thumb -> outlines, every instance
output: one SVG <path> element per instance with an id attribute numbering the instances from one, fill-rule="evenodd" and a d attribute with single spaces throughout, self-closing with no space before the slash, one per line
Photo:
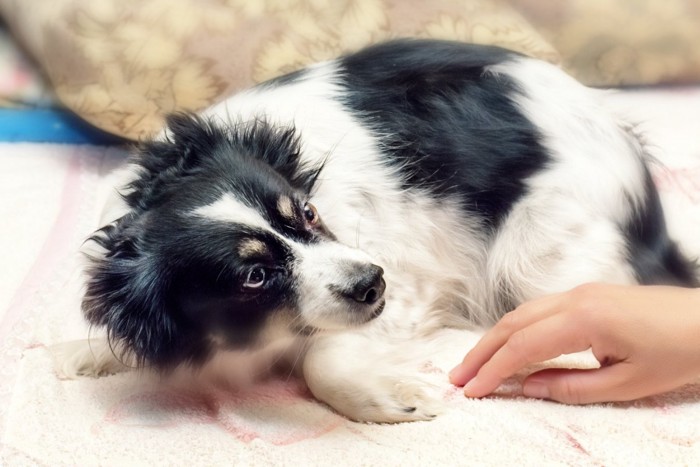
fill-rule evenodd
<path id="1" fill-rule="evenodd" d="M 523 383 L 523 394 L 527 397 L 552 400 L 568 404 L 586 404 L 591 403 L 627 400 L 632 396 L 625 391 L 621 383 L 627 380 L 624 365 L 618 364 L 594 369 L 548 369 L 536 372 L 527 377 Z"/>

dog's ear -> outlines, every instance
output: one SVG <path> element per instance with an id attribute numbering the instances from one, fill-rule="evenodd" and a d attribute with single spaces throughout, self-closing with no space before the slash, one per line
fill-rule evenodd
<path id="1" fill-rule="evenodd" d="M 203 156 L 211 152 L 213 148 L 227 140 L 226 132 L 211 122 L 192 113 L 180 112 L 171 114 L 166 117 L 166 130 L 164 138 L 142 143 L 139 149 L 140 155 L 138 162 L 151 175 L 156 176 L 169 169 L 175 167 L 179 170 L 185 170 L 193 168 L 201 161 Z"/>
<path id="2" fill-rule="evenodd" d="M 167 297 L 168 283 L 157 258 L 144 249 L 139 216 L 131 213 L 96 232 L 87 242 L 94 242 L 98 250 L 88 254 L 90 265 L 87 269 L 86 289 L 82 303 L 82 309 L 85 317 L 91 324 L 106 327 L 110 345 L 118 352 L 125 352 L 134 356 L 140 367 L 149 364 L 165 369 L 183 358 L 183 352 L 187 351 L 189 337 L 178 324 L 175 317 L 168 308 Z"/>
<path id="3" fill-rule="evenodd" d="M 166 119 L 167 127 L 169 134 L 168 138 L 172 141 L 175 146 L 187 153 L 184 157 L 196 157 L 203 152 L 210 151 L 212 147 L 226 139 L 226 133 L 212 122 L 192 113 L 184 112 L 178 112 L 167 115 Z"/>
<path id="4" fill-rule="evenodd" d="M 158 197 L 165 186 L 197 170 L 203 160 L 210 156 L 213 149 L 228 141 L 227 132 L 208 121 L 191 113 L 171 113 L 166 119 L 167 126 L 164 138 L 141 142 L 138 146 L 136 156 L 132 162 L 136 167 L 137 177 L 125 188 L 123 196 L 130 207 L 146 211 Z"/>
<path id="5" fill-rule="evenodd" d="M 130 207 L 144 211 L 151 207 L 169 184 L 197 171 L 204 165 L 223 170 L 236 170 L 235 164 L 245 164 L 248 157 L 264 162 L 280 174 L 294 187 L 307 193 L 311 191 L 325 163 L 308 166 L 302 162 L 300 140 L 294 127 L 271 124 L 262 118 L 245 121 L 235 121 L 223 126 L 211 120 L 188 113 L 176 113 L 167 116 L 167 129 L 164 138 L 141 143 L 134 163 L 137 167 L 137 177 L 125 188 L 123 196 Z"/>
<path id="6" fill-rule="evenodd" d="M 301 140 L 297 131 L 293 125 L 283 126 L 272 124 L 263 119 L 259 119 L 245 124 L 236 125 L 231 135 L 232 145 L 239 148 L 240 152 L 248 154 L 257 159 L 261 160 L 270 166 L 281 175 L 295 188 L 306 193 L 310 193 L 317 179 L 325 164 L 325 160 L 312 166 L 304 163 L 301 156 L 302 148 Z"/>

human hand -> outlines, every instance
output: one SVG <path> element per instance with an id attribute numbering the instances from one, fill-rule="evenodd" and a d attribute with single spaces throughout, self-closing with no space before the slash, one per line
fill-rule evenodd
<path id="1" fill-rule="evenodd" d="M 551 359 L 562 355 L 591 349 L 601 366 L 594 369 L 547 369 L 530 374 L 523 382 L 523 395 L 530 397 L 549 399 L 572 404 L 632 400 L 674 389 L 700 376 L 700 290 L 662 286 L 622 286 L 599 284 L 587 284 L 567 292 L 546 297 L 526 303 L 506 315 L 491 329 L 450 373 L 450 382 L 463 387 L 467 397 L 482 397 L 491 393 L 507 378 L 531 364 Z"/>

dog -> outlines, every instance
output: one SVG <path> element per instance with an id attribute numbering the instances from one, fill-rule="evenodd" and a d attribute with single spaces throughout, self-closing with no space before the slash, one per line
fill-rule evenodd
<path id="1" fill-rule="evenodd" d="M 373 422 L 399 422 L 431 419 L 440 410 L 417 375 L 397 364 L 443 327 L 488 326 L 522 302 L 594 281 L 628 284 L 699 285 L 695 266 L 669 237 L 659 199 L 649 172 L 649 157 L 634 125 L 624 122 L 606 107 L 605 93 L 584 87 L 555 66 L 497 47 L 431 40 L 399 40 L 382 44 L 269 81 L 230 98 L 197 115 L 179 113 L 169 117 L 163 135 L 139 145 L 112 215 L 88 240 L 90 260 L 82 309 L 90 325 L 106 328 L 107 340 L 97 349 L 75 351 L 66 361 L 66 373 L 77 375 L 116 372 L 120 361 L 165 372 L 185 371 L 202 378 L 205 373 L 233 384 L 252 382 L 280 363 L 299 369 L 313 395 L 350 419 Z"/>

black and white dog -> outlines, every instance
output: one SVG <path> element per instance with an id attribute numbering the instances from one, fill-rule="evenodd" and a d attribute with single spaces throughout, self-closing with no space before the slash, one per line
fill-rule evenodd
<path id="1" fill-rule="evenodd" d="M 257 377 L 282 358 L 297 365 L 314 395 L 351 419 L 382 422 L 430 419 L 436 410 L 417 377 L 398 370 L 392 362 L 443 326 L 489 325 L 523 301 L 590 282 L 697 285 L 694 267 L 669 239 L 658 196 L 645 163 L 645 150 L 632 127 L 608 112 L 600 92 L 585 88 L 554 66 L 498 48 L 437 41 L 404 40 L 383 44 L 270 81 L 226 100 L 198 116 L 173 115 L 163 136 L 142 145 L 133 162 L 118 212 L 90 238 L 94 247 L 82 309 L 91 324 L 106 327 L 109 344 L 95 354 L 80 350 L 67 361 L 68 372 L 97 374 L 115 368 L 112 352 L 140 366 L 210 372 L 229 380 Z"/>

